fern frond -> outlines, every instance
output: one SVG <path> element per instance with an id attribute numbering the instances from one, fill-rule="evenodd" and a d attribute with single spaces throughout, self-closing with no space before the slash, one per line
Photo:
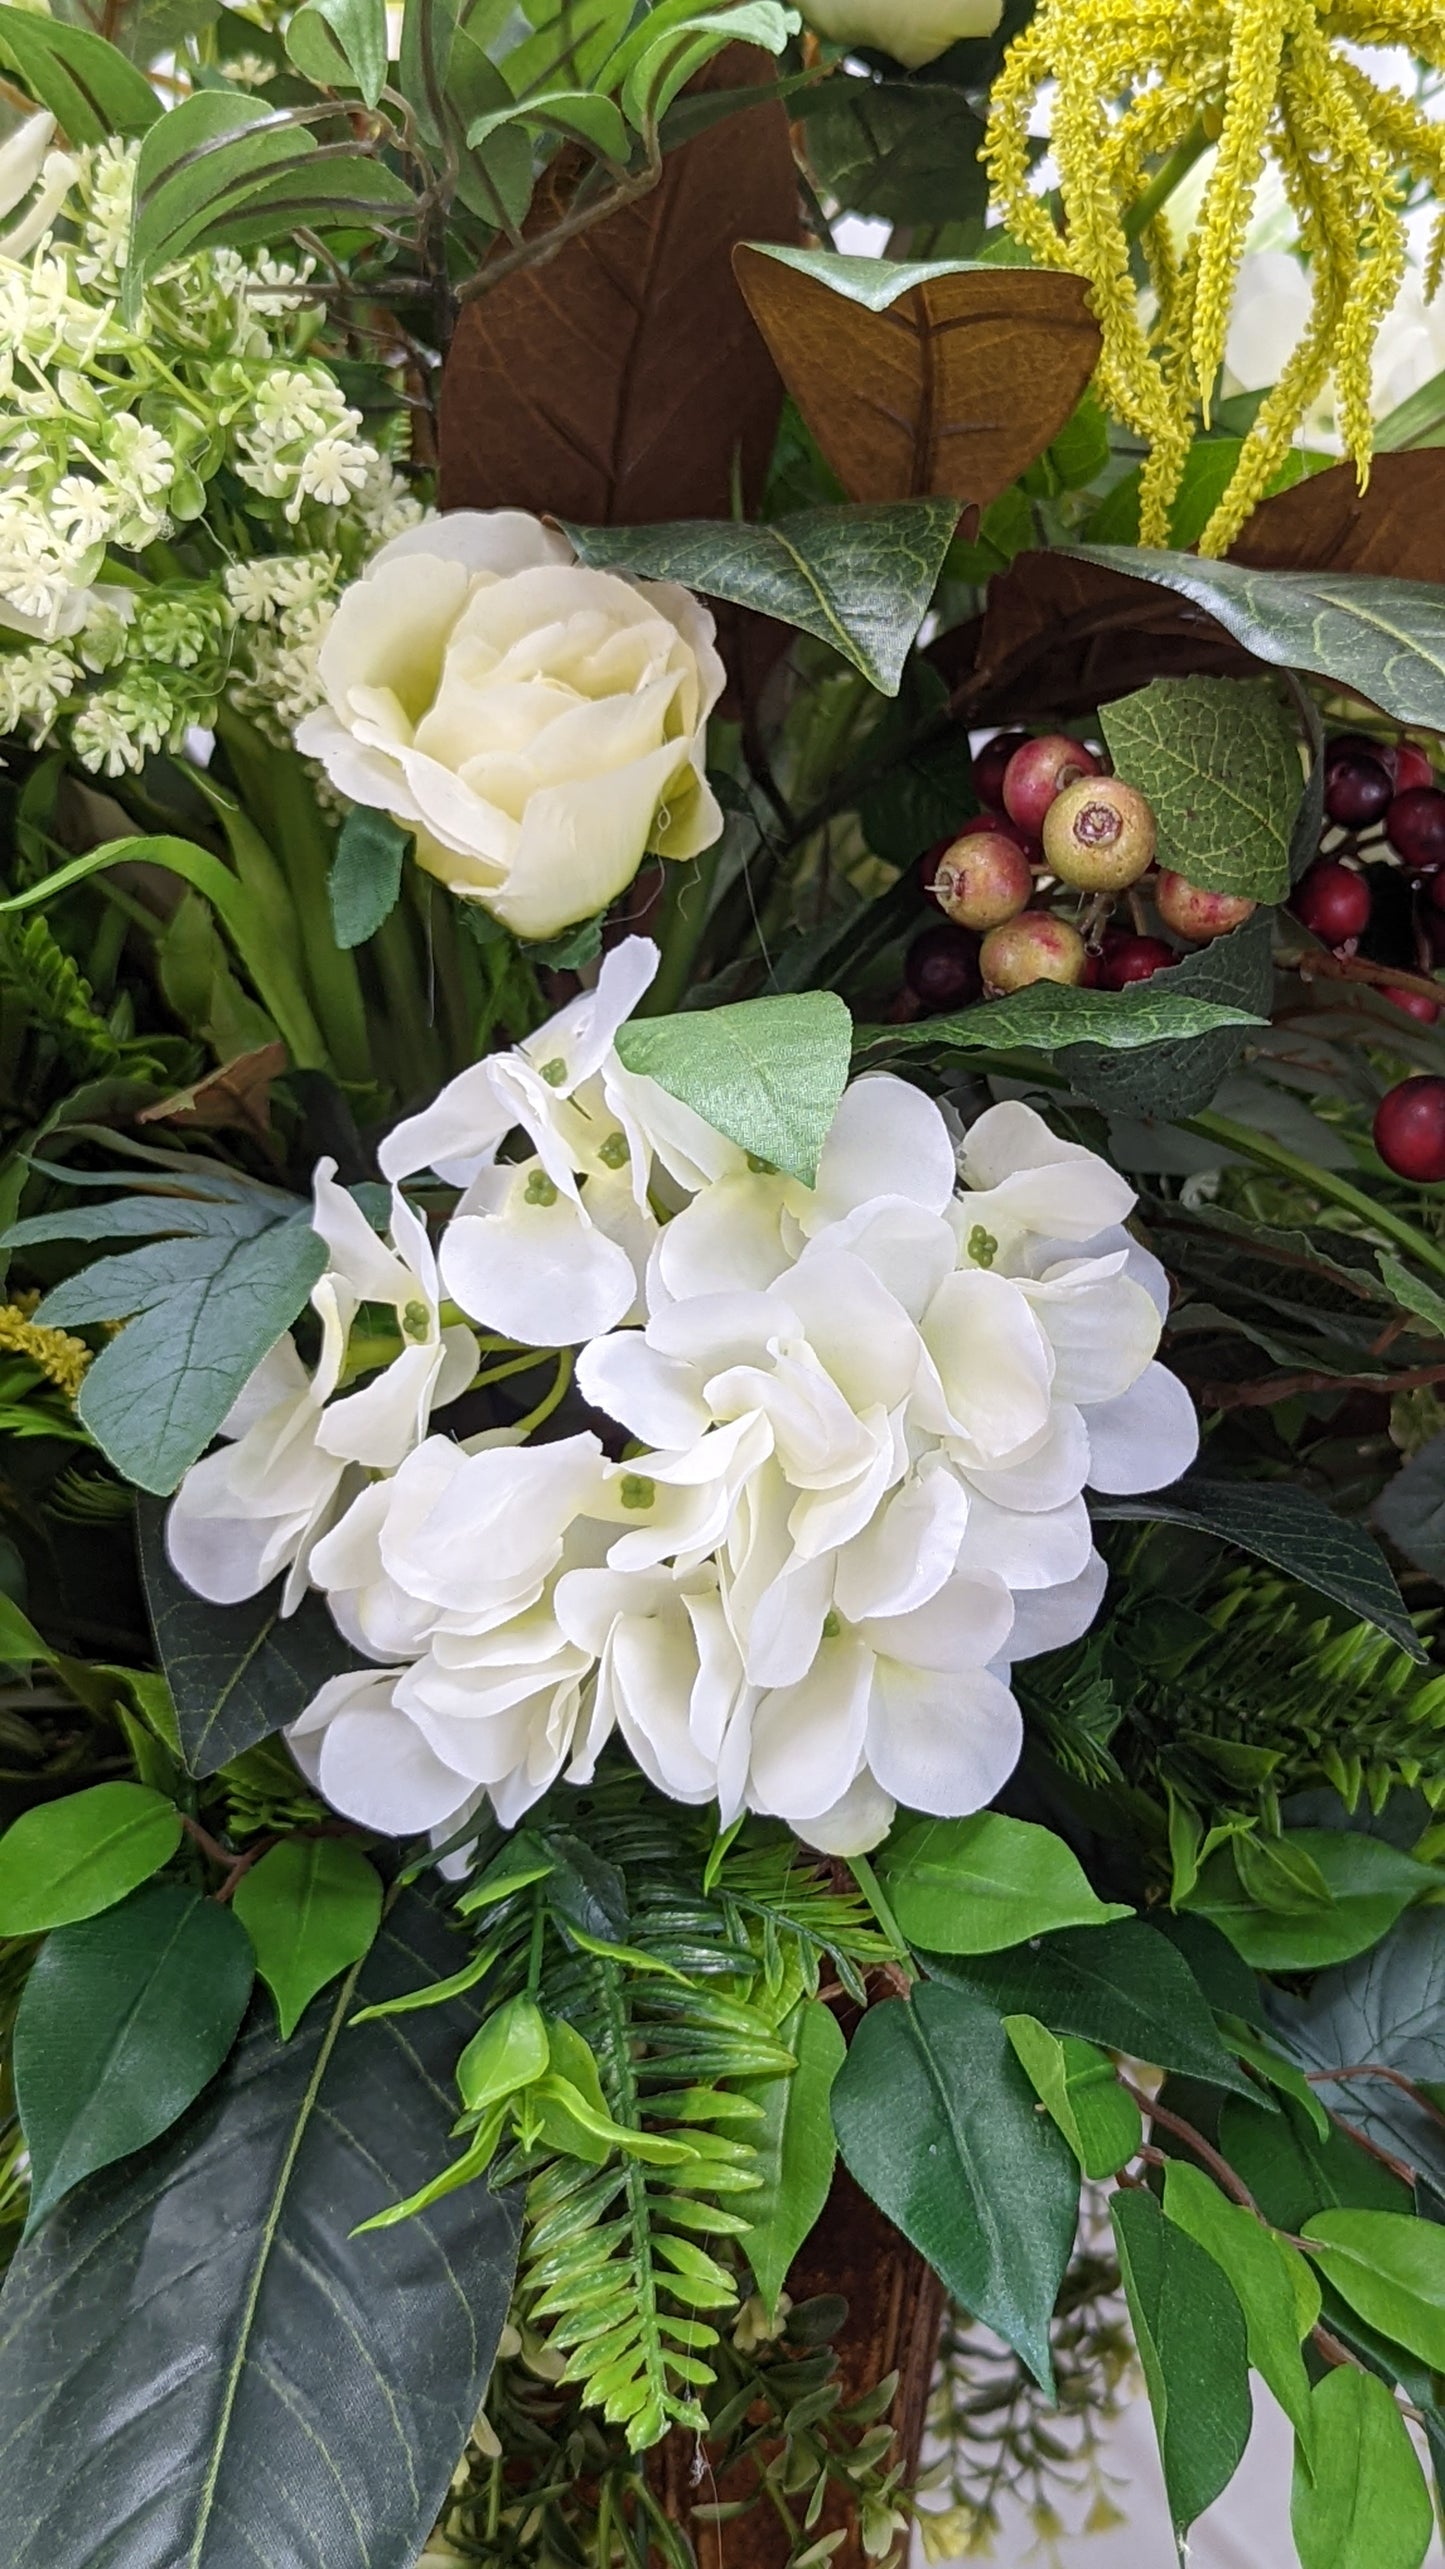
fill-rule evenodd
<path id="1" fill-rule="evenodd" d="M 37 914 L 23 924 L 0 920 L 0 985 L 29 1012 L 37 1027 L 53 1039 L 68 1068 L 78 1072 L 93 1072 L 113 1067 L 122 1047 L 111 1026 L 96 1008 L 90 985 L 74 960 L 58 942 L 44 917 Z"/>

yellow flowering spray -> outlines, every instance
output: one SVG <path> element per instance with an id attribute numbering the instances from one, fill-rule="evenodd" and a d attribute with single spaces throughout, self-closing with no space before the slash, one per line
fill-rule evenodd
<path id="1" fill-rule="evenodd" d="M 1308 326 L 1263 405 L 1199 545 L 1209 555 L 1226 550 L 1280 467 L 1306 411 L 1333 370 L 1342 439 L 1364 485 L 1371 453 L 1370 380 L 1373 343 L 1401 285 L 1406 247 L 1402 209 L 1412 177 L 1445 192 L 1445 130 L 1398 92 L 1379 89 L 1341 45 L 1401 45 L 1436 68 L 1445 66 L 1445 15 L 1417 0 L 1343 0 L 1324 10 L 1312 0 L 1047 0 L 1009 50 L 995 88 L 984 153 L 997 205 L 1014 237 L 1041 263 L 1088 275 L 1104 341 L 1099 390 L 1115 414 L 1149 443 L 1141 490 L 1141 541 L 1163 545 L 1198 413 L 1208 422 L 1252 203 L 1267 157 L 1278 163 L 1313 282 Z M 1179 257 L 1161 211 L 1175 183 L 1214 141 L 1218 146 L 1196 225 Z M 1049 136 L 1059 174 L 1058 211 L 1030 188 L 1029 119 L 1041 88 L 1056 83 Z M 1144 320 L 1129 260 L 1139 241 L 1158 304 L 1152 324 Z M 1442 214 L 1428 262 L 1426 295 L 1439 284 L 1445 229 Z"/>

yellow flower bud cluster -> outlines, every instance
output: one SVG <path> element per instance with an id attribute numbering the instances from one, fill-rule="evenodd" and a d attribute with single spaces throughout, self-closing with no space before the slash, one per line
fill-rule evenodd
<path id="1" fill-rule="evenodd" d="M 1445 129 L 1399 92 L 1380 89 L 1344 46 L 1402 46 L 1433 67 L 1445 67 L 1445 15 L 1412 0 L 1168 0 L 1046 0 L 1009 50 L 994 91 L 984 152 L 995 201 L 1009 229 L 1039 263 L 1087 275 L 1104 342 L 1098 383 L 1107 405 L 1148 444 L 1141 491 L 1141 541 L 1166 545 L 1174 500 L 1198 423 L 1209 420 L 1251 208 L 1267 159 L 1278 165 L 1313 285 L 1309 323 L 1260 409 L 1198 547 L 1209 555 L 1225 551 L 1278 472 L 1308 409 L 1333 371 L 1341 435 L 1364 487 L 1371 454 L 1370 378 L 1374 340 L 1400 289 L 1407 246 L 1402 212 L 1412 180 L 1445 195 Z M 1171 179 L 1212 144 L 1218 147 L 1195 225 L 1179 254 L 1161 212 Z M 1060 181 L 1053 205 L 1031 187 L 1030 119 L 1047 84 L 1054 84 L 1048 134 Z M 1153 288 L 1153 317 L 1143 312 L 1132 259 L 1136 242 Z M 1426 275 L 1427 295 L 1438 285 L 1445 235 L 1442 215 Z"/>
<path id="2" fill-rule="evenodd" d="M 78 1337 L 33 1321 L 23 1303 L 0 1305 L 0 1351 L 21 1356 L 33 1364 L 44 1377 L 69 1398 L 75 1398 L 91 1359 L 91 1350 Z"/>

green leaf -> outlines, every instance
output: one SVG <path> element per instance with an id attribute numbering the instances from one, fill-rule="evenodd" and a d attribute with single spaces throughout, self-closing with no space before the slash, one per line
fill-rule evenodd
<path id="1" fill-rule="evenodd" d="M 1323 571 L 1271 572 L 1185 554 L 1131 547 L 1065 547 L 1079 559 L 1166 587 L 1191 600 L 1262 662 L 1339 681 L 1401 723 L 1445 731 L 1445 589 L 1411 581 Z"/>
<path id="2" fill-rule="evenodd" d="M 1164 1041 L 1143 1049 L 1106 1051 L 1096 1044 L 1066 1048 L 1058 1064 L 1091 1102 L 1107 1111 L 1172 1121 L 1206 1108 L 1246 1047 L 1249 1027 L 1241 1022 L 1182 1042 Z M 1261 911 L 1239 928 L 1181 956 L 1167 974 L 1170 996 L 1231 1007 L 1256 1024 L 1269 1019 L 1274 989 L 1271 914 Z"/>
<path id="3" fill-rule="evenodd" d="M 819 1156 L 847 1081 L 851 1049 L 851 1021 L 844 1003 L 831 992 L 812 992 L 751 1001 L 677 1015 L 632 1020 L 617 1029 L 617 1053 L 628 1070 L 649 1076 L 757 1159 L 811 1186 L 816 1178 Z"/>
<path id="4" fill-rule="evenodd" d="M 913 1025 L 870 1030 L 870 1039 L 908 1048 L 928 1047 L 941 1053 L 957 1050 L 1008 1050 L 1024 1047 L 1052 1055 L 1062 1048 L 1085 1044 L 1119 1051 L 1199 1037 L 1223 1029 L 1267 1022 L 1258 1013 L 1227 1003 L 1174 991 L 1172 972 L 1114 993 L 1040 982 L 1013 995 L 973 1005 L 961 1013 L 923 1020 Z"/>
<path id="5" fill-rule="evenodd" d="M 638 131 L 645 134 L 658 123 L 687 82 L 729 44 L 745 43 L 778 55 L 802 23 L 796 10 L 778 5 L 778 0 L 735 0 L 735 5 L 689 13 L 655 36 L 651 31 L 663 12 L 655 10 L 639 32 L 648 40 L 627 67 L 621 90 L 623 109 Z M 618 64 L 632 52 L 630 44 L 619 51 Z M 617 68 L 608 65 L 609 82 L 617 79 Z"/>
<path id="6" fill-rule="evenodd" d="M 878 1868 L 899 1925 L 911 1942 L 947 1953 L 988 1955 L 1055 1928 L 1103 1925 L 1129 1917 L 1128 1908 L 1099 1901 L 1071 1849 L 1050 1829 L 987 1811 L 959 1821 L 912 1817 L 896 1829 L 877 1858 Z"/>
<path id="7" fill-rule="evenodd" d="M 680 583 L 804 630 L 827 643 L 887 696 L 897 694 L 905 662 L 929 607 L 959 513 L 956 500 L 932 498 L 887 504 L 814 509 L 757 526 L 701 519 L 648 528 L 585 528 L 561 521 L 581 560 L 591 566 Z"/>
<path id="8" fill-rule="evenodd" d="M 1424 2087 L 1445 2084 L 1445 1942 L 1437 1909 L 1409 1912 L 1374 1950 L 1343 1968 L 1321 1974 L 1303 2000 L 1270 1993 L 1270 2013 L 1276 2039 L 1308 2071 L 1326 2073 L 1368 2064 L 1385 2067 Z M 1445 2197 L 1445 2136 L 1426 2106 L 1388 2079 L 1371 2077 L 1318 2081 L 1320 2097 L 1338 2117 L 1424 2175 Z M 1301 2216 L 1329 2200 L 1350 2200 L 1321 2194 L 1301 2208 Z M 1351 2148 L 1350 2161 L 1374 2166 Z"/>
<path id="9" fill-rule="evenodd" d="M 1262 1905 L 1240 1878 L 1235 1847 L 1220 1848 L 1204 1865 L 1186 1906 L 1211 1918 L 1253 1969 L 1274 1972 L 1314 1969 L 1349 1960 L 1380 1940 L 1412 1901 L 1440 1887 L 1441 1875 L 1383 1840 L 1357 1832 L 1298 1829 L 1285 1842 L 1308 1858 L 1325 1884 L 1329 1902 L 1287 1909 Z"/>
<path id="10" fill-rule="evenodd" d="M 352 1840 L 295 1836 L 271 1848 L 240 1880 L 230 1904 L 251 1938 L 259 1975 L 274 1995 L 281 2039 L 289 2039 L 312 1996 L 366 1955 L 378 1930 L 383 1888 L 375 1869 Z"/>
<path id="11" fill-rule="evenodd" d="M 165 1547 L 165 1511 L 158 1503 L 142 1501 L 138 1514 L 142 1572 L 156 1645 L 174 1703 L 182 1756 L 191 1775 L 208 1776 L 297 1717 L 325 1681 L 357 1663 L 322 1600 L 313 1594 L 289 1617 L 282 1614 L 283 1580 L 236 1607 L 216 1607 L 193 1593 L 172 1569 Z"/>
<path id="12" fill-rule="evenodd" d="M 1399 1258 L 1382 1249 L 1377 1251 L 1377 1264 L 1382 1279 L 1398 1305 L 1426 1323 L 1437 1334 L 1445 1335 L 1445 1296 L 1407 1269 Z"/>
<path id="13" fill-rule="evenodd" d="M 1291 2100 L 1278 2112 L 1266 2112 L 1260 2098 L 1251 2106 L 1232 2098 L 1227 2100 L 1220 2118 L 1219 2137 L 1221 2151 L 1247 2185 L 1271 2225 L 1297 2235 L 1312 2212 L 1340 2204 L 1396 2212 L 1408 2209 L 1412 2199 L 1407 2187 L 1333 2125 L 1323 2142 Z"/>
<path id="14" fill-rule="evenodd" d="M 90 1917 L 114 1905 L 159 1870 L 175 1852 L 182 1834 L 179 1812 L 159 1793 L 129 1781 L 113 1781 L 85 1789 L 21 1813 L 0 1839 L 0 1936 L 27 1936 Z"/>
<path id="15" fill-rule="evenodd" d="M 1254 2099 L 1257 2092 L 1221 2044 L 1209 2009 L 1187 1965 L 1162 1934 L 1138 1921 L 1049 1934 L 1001 1955 L 956 1961 L 924 1955 L 929 1975 L 983 1999 L 1001 2014 L 1032 2014 L 1057 2034 L 1069 2034 Z"/>
<path id="16" fill-rule="evenodd" d="M 401 829 L 387 814 L 357 804 L 348 813 L 339 833 L 329 880 L 331 914 L 338 946 L 348 949 L 367 941 L 386 922 L 400 897 L 403 867 L 413 834 Z"/>
<path id="17" fill-rule="evenodd" d="M 78 146 L 101 145 L 112 135 L 140 135 L 161 116 L 160 102 L 143 73 L 105 39 L 79 26 L 18 6 L 0 6 L 0 57 L 12 67 L 38 102 L 51 111 L 69 143 Z"/>
<path id="18" fill-rule="evenodd" d="M 1240 2022 L 1236 2022 L 1227 2029 L 1231 2049 L 1268 2084 L 1291 2096 L 1310 2121 L 1319 2139 L 1326 2140 L 1331 2129 L 1327 2113 L 1302 2072 L 1271 2046 L 1254 2038 Z"/>
<path id="19" fill-rule="evenodd" d="M 102 1914 L 53 1931 L 41 1950 L 24 1988 L 14 2030 L 14 2089 L 33 2174 L 28 2226 L 34 2229 L 78 2181 L 157 2138 L 186 2109 L 225 2059 L 244 2013 L 255 1973 L 246 1931 L 227 1911 L 177 1883 L 151 1884 Z"/>
<path id="20" fill-rule="evenodd" d="M 512 2284 L 520 2205 L 480 2188 L 384 2235 L 350 2235 L 382 2201 L 414 2189 L 446 2158 L 451 2063 L 477 2018 L 467 2003 L 358 2031 L 347 2027 L 353 2008 L 452 1970 L 459 1946 L 434 1909 L 414 1891 L 397 1900 L 365 1965 L 311 2010 L 289 2046 L 277 2040 L 269 2002 L 257 2005 L 230 2062 L 183 2124 L 137 2162 L 105 2172 L 71 2197 L 10 2268 L 0 2331 L 0 2553 L 10 2569 L 78 2569 L 101 2555 L 201 2569 L 255 2569 L 263 2559 L 297 2569 L 397 2569 L 423 2549 L 485 2391 Z"/>
<path id="21" fill-rule="evenodd" d="M 1037 2110 L 1033 2092 L 992 2009 L 957 1990 L 924 1982 L 906 1999 L 871 2006 L 862 2018 L 833 2091 L 833 2117 L 844 2161 L 857 2181 L 935 2269 L 954 2298 L 1011 2344 L 1046 2391 L 1053 2385 L 1048 2327 L 1072 2246 L 1080 2177 L 1070 2150 L 1053 2123 Z"/>
<path id="22" fill-rule="evenodd" d="M 1433 2533 L 1433 2513 L 1428 2489 L 1404 2420 L 1384 2383 L 1373 2373 L 1343 2365 L 1325 2374 L 1312 2393 L 1313 2429 L 1307 2456 L 1297 2453 L 1291 2501 L 1291 2525 L 1302 2569 L 1420 2569 Z"/>
<path id="23" fill-rule="evenodd" d="M 1231 2203 L 1203 2171 L 1183 2159 L 1172 2159 L 1165 2170 L 1164 2205 L 1165 2216 L 1211 2256 L 1232 2285 L 1245 2317 L 1249 2360 L 1286 2412 L 1302 2442 L 1309 2447 L 1313 2432 L 1310 2383 L 1299 2347 L 1319 2319 L 1320 2289 L 1304 2258 L 1243 2206 Z"/>
<path id="24" fill-rule="evenodd" d="M 819 2000 L 802 1998 L 778 2027 L 779 2038 L 794 2055 L 797 2065 L 791 2074 L 756 2083 L 745 2091 L 762 2110 L 762 2119 L 747 2130 L 762 2185 L 748 2199 L 745 2251 L 764 2303 L 774 2310 L 794 2259 L 822 2212 L 832 2180 L 836 2151 L 830 2108 L 833 2087 L 848 2052 L 844 2036 L 831 2010 Z"/>
<path id="25" fill-rule="evenodd" d="M 1160 680 L 1101 709 L 1100 721 L 1116 772 L 1148 798 L 1158 827 L 1158 863 L 1206 889 L 1260 902 L 1277 903 L 1288 894 L 1290 838 L 1305 782 L 1295 727 L 1269 681 L 1195 676 Z"/>
<path id="26" fill-rule="evenodd" d="M 842 73 L 802 96 L 798 112 L 805 114 L 809 161 L 826 192 L 851 213 L 907 224 L 948 222 L 984 213 L 988 180 L 977 156 L 983 125 L 977 106 L 965 90 L 939 81 L 855 79 Z"/>
<path id="27" fill-rule="evenodd" d="M 1388 1482 L 1373 1506 L 1374 1520 L 1410 1562 L 1437 1583 L 1445 1582 L 1445 1434 L 1437 1434 L 1421 1447 Z"/>
<path id="28" fill-rule="evenodd" d="M 1340 2208 L 1317 2212 L 1304 2222 L 1301 2234 L 1317 2265 L 1348 2304 L 1383 2335 L 1422 2357 L 1434 2372 L 1445 2371 L 1445 2227 L 1408 2214 Z"/>
<path id="29" fill-rule="evenodd" d="M 492 2012 L 461 2055 L 456 2068 L 457 2087 L 465 2109 L 479 2114 L 542 2078 L 549 2071 L 550 2055 L 547 2026 L 537 2003 L 524 1992 Z"/>
<path id="30" fill-rule="evenodd" d="M 283 31 L 287 52 L 309 78 L 318 76 L 313 67 L 314 60 L 326 61 L 324 54 L 307 59 L 307 37 L 313 27 L 323 30 L 323 43 L 334 43 L 369 109 L 376 107 L 387 77 L 388 39 L 384 0 L 307 0 L 307 5 L 296 11 Z M 320 73 L 325 85 L 333 85 L 328 73 Z"/>
<path id="31" fill-rule="evenodd" d="M 1004 2017 L 1004 2030 L 1033 2087 L 1072 2149 L 1084 2176 L 1097 2180 L 1116 2174 L 1136 2155 L 1144 2138 L 1140 2108 L 1120 2085 L 1112 2061 L 1094 2045 L 1074 2037 L 1057 2038 L 1030 2014 Z"/>
<path id="32" fill-rule="evenodd" d="M 629 155 L 629 141 L 620 111 L 613 100 L 584 90 L 550 88 L 479 115 L 467 126 L 467 143 L 475 150 L 503 128 L 517 123 L 579 140 L 604 157 L 625 164 Z"/>
<path id="33" fill-rule="evenodd" d="M 1167 2220 L 1150 2192 L 1140 2190 L 1113 2195 L 1110 2207 L 1125 2291 L 1155 2426 L 1171 2520 L 1180 2543 L 1190 2525 L 1227 2488 L 1244 2453 L 1252 2425 L 1245 2319 L 1236 2294 L 1210 2255 Z"/>
<path id="34" fill-rule="evenodd" d="M 1337 1517 L 1313 1492 L 1293 1483 L 1219 1480 L 1193 1474 L 1160 1495 L 1094 1502 L 1095 1521 L 1142 1521 L 1174 1523 L 1201 1529 L 1279 1568 L 1388 1634 L 1420 1664 L 1427 1656 L 1382 1551 L 1363 1527 Z"/>

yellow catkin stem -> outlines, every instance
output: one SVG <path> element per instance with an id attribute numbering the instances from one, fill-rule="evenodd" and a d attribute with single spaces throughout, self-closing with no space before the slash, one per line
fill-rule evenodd
<path id="1" fill-rule="evenodd" d="M 22 1305 L 11 1303 L 0 1307 L 0 1350 L 21 1356 L 33 1364 L 48 1381 L 72 1399 L 76 1396 L 91 1358 L 91 1350 L 79 1339 L 63 1331 L 35 1323 Z"/>
<path id="2" fill-rule="evenodd" d="M 1239 263 L 1265 155 L 1265 144 L 1278 90 L 1287 0 L 1238 0 L 1226 73 L 1223 121 L 1215 167 L 1205 192 L 1192 251 L 1198 279 L 1195 295 L 1191 355 L 1206 423 L 1214 381 L 1221 365 Z"/>

